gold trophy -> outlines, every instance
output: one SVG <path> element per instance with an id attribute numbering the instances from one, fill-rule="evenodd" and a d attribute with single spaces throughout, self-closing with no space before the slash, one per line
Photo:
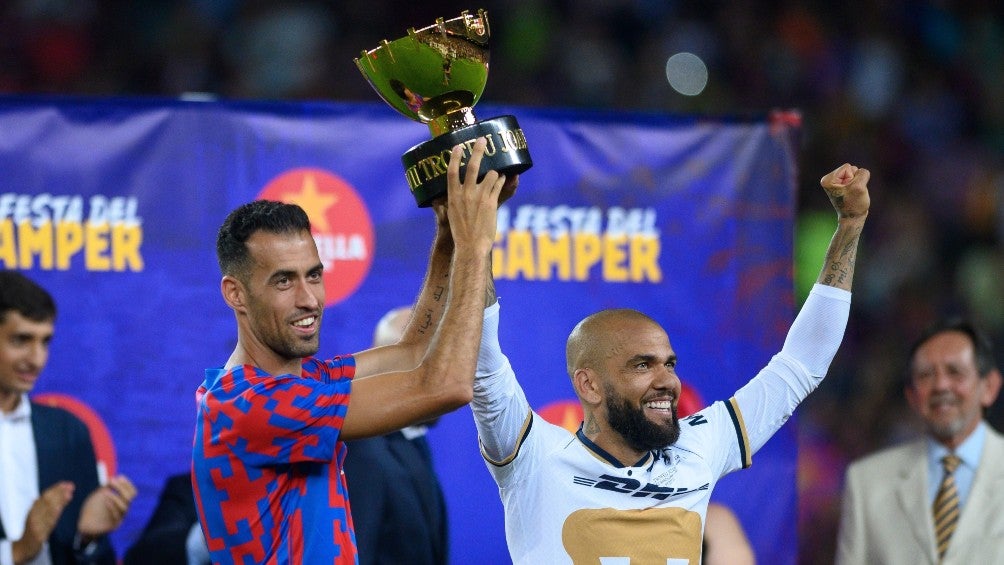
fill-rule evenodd
<path id="1" fill-rule="evenodd" d="M 532 166 L 525 137 L 515 118 L 509 114 L 477 122 L 472 109 L 480 98 L 487 82 L 489 53 L 488 42 L 490 34 L 487 13 L 482 8 L 475 17 L 464 10 L 459 17 L 446 20 L 439 18 L 433 25 L 417 30 L 410 28 L 406 36 L 390 42 L 384 39 L 377 48 L 363 52 L 355 61 L 361 72 L 385 102 L 407 117 L 427 124 L 434 139 L 416 145 L 402 155 L 407 182 L 420 207 L 430 206 L 433 200 L 446 194 L 446 173 L 452 148 L 459 144 L 465 144 L 464 161 L 469 158 L 471 149 L 478 138 L 485 137 L 488 145 L 479 170 L 479 178 L 492 169 L 509 176 L 523 172 Z M 465 173 L 461 163 L 461 179 Z"/>

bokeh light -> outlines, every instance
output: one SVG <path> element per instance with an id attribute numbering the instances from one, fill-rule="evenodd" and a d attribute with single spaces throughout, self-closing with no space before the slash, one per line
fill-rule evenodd
<path id="1" fill-rule="evenodd" d="M 681 94 L 688 96 L 695 96 L 702 93 L 708 82 L 708 69 L 703 60 L 695 54 L 687 52 L 683 52 L 672 55 L 666 62 L 666 76 L 671 87 Z"/>

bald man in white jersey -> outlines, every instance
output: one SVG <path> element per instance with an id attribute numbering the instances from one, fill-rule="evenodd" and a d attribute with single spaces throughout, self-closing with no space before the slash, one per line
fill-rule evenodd
<path id="1" fill-rule="evenodd" d="M 868 171 L 845 163 L 819 181 L 837 212 L 837 226 L 818 280 L 791 327 L 781 351 L 729 400 L 718 402 L 680 421 L 675 414 L 681 386 L 675 370 L 677 357 L 662 326 L 636 310 L 603 310 L 582 320 L 569 335 L 566 350 L 567 369 L 584 413 L 583 423 L 575 434 L 548 423 L 532 411 L 498 342 L 499 305 L 492 296 L 486 311 L 472 407 L 485 460 L 503 499 L 508 549 L 515 564 L 620 562 L 674 564 L 701 563 L 701 545 L 709 500 L 716 482 L 727 473 L 750 466 L 752 456 L 779 429 L 800 402 L 819 384 L 840 344 L 848 317 L 857 245 L 869 210 Z"/>

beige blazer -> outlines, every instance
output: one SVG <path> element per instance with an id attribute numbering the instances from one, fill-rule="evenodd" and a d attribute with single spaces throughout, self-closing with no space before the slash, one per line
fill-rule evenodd
<path id="1" fill-rule="evenodd" d="M 933 532 L 933 521 L 929 507 L 925 441 L 921 440 L 880 451 L 853 463 L 847 470 L 837 544 L 836 565 L 938 565 Z M 941 565 L 979 565 L 1004 564 L 1004 437 L 988 426 L 986 444 L 969 494 L 944 559 Z"/>

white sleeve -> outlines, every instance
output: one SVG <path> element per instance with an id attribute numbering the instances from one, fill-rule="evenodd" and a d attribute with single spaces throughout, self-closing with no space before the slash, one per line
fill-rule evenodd
<path id="1" fill-rule="evenodd" d="M 530 418 L 530 407 L 508 360 L 502 352 L 498 339 L 499 306 L 498 302 L 485 309 L 481 342 L 474 384 L 474 395 L 471 405 L 478 431 L 483 455 L 491 464 L 505 465 L 515 457 L 520 441 L 527 431 Z"/>
<path id="2" fill-rule="evenodd" d="M 753 453 L 759 450 L 792 414 L 794 410 L 823 379 L 841 343 L 849 314 L 851 292 L 824 285 L 815 284 L 789 331 L 781 351 L 748 383 L 739 390 L 735 396 Z"/>

